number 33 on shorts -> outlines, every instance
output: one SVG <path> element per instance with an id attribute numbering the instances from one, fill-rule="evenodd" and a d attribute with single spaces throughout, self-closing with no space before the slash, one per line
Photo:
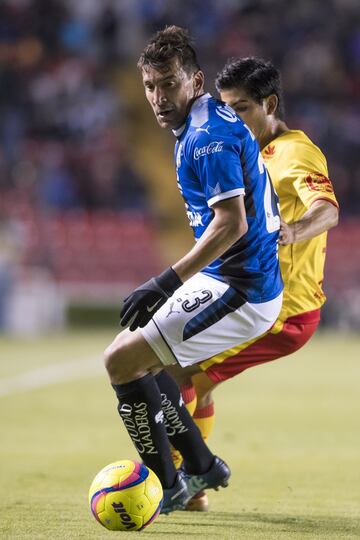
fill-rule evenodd
<path id="1" fill-rule="evenodd" d="M 185 312 L 189 313 L 195 310 L 202 304 L 204 304 L 210 300 L 213 296 L 211 291 L 204 289 L 206 290 L 201 290 L 195 291 L 189 295 L 188 293 L 184 293 L 192 298 L 190 299 L 186 299 L 182 302 L 181 307 Z M 182 299 L 178 299 L 179 302 Z"/>
<path id="2" fill-rule="evenodd" d="M 165 366 L 178 362 L 183 367 L 197 363 L 264 333 L 270 328 L 281 309 L 282 295 L 265 303 L 252 304 L 246 301 L 234 288 L 223 282 L 199 272 L 183 284 L 154 315 L 152 319 L 145 327 L 140 330 L 146 340 Z"/>

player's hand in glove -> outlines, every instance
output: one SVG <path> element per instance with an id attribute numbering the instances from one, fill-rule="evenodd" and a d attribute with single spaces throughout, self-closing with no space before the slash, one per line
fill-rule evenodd
<path id="1" fill-rule="evenodd" d="M 135 331 L 138 327 L 142 328 L 150 321 L 154 314 L 183 283 L 171 266 L 157 277 L 151 279 L 134 290 L 124 301 L 120 316 L 122 326 L 126 326 L 131 319 L 134 318 L 129 327 L 130 331 Z"/>

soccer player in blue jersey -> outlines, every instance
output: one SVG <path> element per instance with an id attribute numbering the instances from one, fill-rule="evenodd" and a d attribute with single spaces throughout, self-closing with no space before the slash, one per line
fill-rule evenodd
<path id="1" fill-rule="evenodd" d="M 183 509 L 190 497 L 201 490 L 227 484 L 230 472 L 226 464 L 211 453 L 183 403 L 178 386 L 163 368 L 176 363 L 182 367 L 192 366 L 231 347 L 260 335 L 269 329 L 280 312 L 283 288 L 277 257 L 277 244 L 280 221 L 276 196 L 264 166 L 255 138 L 233 110 L 204 92 L 204 77 L 186 31 L 173 25 L 157 33 L 145 48 L 138 62 L 147 98 L 161 127 L 171 129 L 176 137 L 175 158 L 178 184 L 195 237 L 195 246 L 186 254 L 161 274 L 137 288 L 125 299 L 121 314 L 121 324 L 128 327 L 119 334 L 105 352 L 105 365 L 119 402 L 118 411 L 142 459 L 159 477 L 164 488 L 164 512 Z M 182 470 L 176 471 L 171 458 L 169 443 L 180 452 L 184 460 Z"/>

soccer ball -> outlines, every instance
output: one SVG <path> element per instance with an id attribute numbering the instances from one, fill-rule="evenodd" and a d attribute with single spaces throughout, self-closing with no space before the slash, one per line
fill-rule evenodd
<path id="1" fill-rule="evenodd" d="M 121 460 L 110 464 L 103 468 L 95 477 L 89 489 L 89 502 L 91 510 L 96 520 L 109 530 L 128 531 L 139 531 L 151 523 L 159 515 L 163 500 L 163 492 L 161 484 L 154 472 L 143 464 L 130 460 Z"/>

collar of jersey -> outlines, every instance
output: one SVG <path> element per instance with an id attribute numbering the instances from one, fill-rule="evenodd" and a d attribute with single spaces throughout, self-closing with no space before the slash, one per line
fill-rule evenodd
<path id="1" fill-rule="evenodd" d="M 196 98 L 192 105 L 188 116 L 185 122 L 178 129 L 174 130 L 172 130 L 174 135 L 178 138 L 181 136 L 187 126 L 188 123 L 192 112 L 211 97 L 210 93 L 206 93 Z"/>

